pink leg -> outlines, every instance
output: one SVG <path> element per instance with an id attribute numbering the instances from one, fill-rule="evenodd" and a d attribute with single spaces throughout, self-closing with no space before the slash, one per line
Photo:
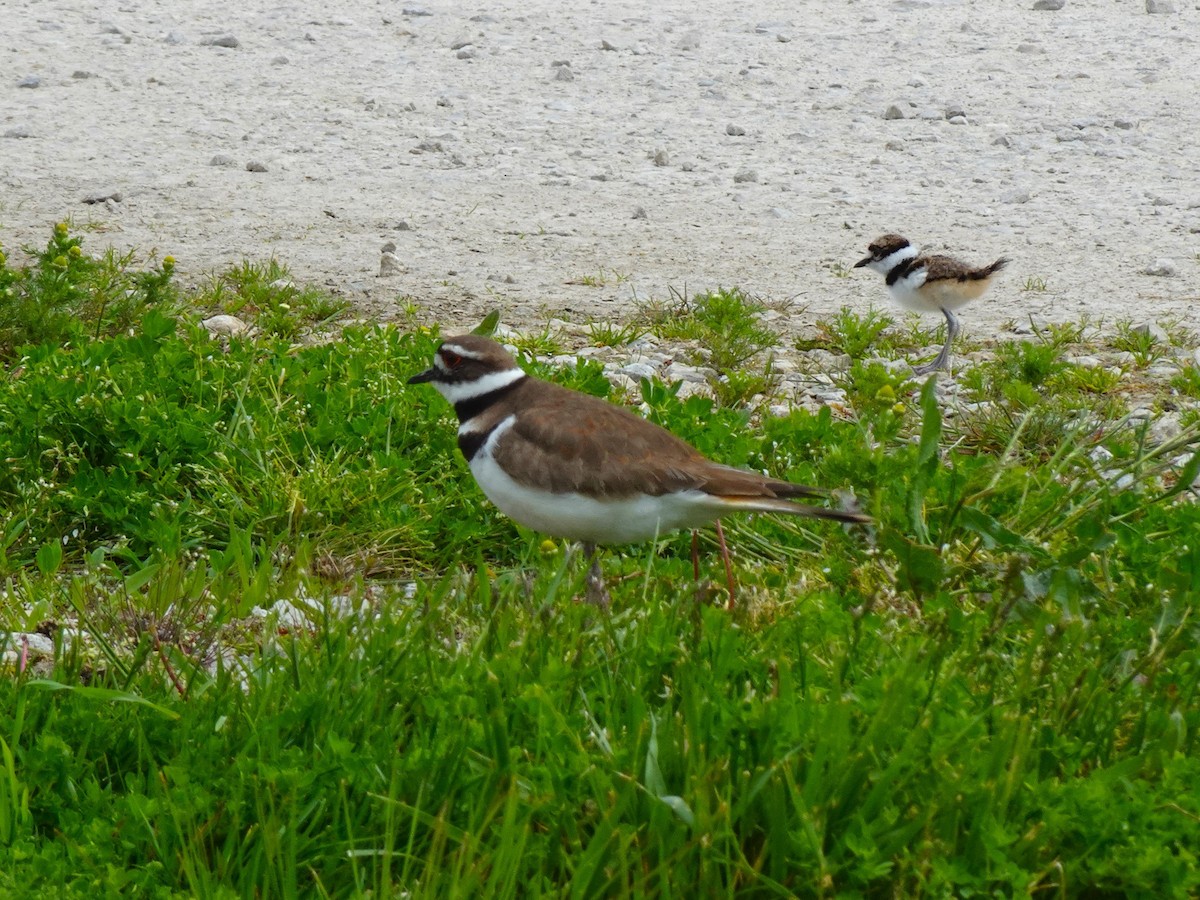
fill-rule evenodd
<path id="1" fill-rule="evenodd" d="M 735 588 L 730 558 L 728 550 L 720 520 L 718 518 L 715 523 L 718 540 L 726 575 L 729 594 L 727 609 L 733 609 L 735 602 Z"/>

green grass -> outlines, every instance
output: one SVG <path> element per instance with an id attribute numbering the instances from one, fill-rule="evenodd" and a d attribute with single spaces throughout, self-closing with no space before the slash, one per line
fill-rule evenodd
<path id="1" fill-rule="evenodd" d="M 432 390 L 402 383 L 429 363 L 436 332 L 349 328 L 335 341 L 313 346 L 270 331 L 219 345 L 191 322 L 214 307 L 211 284 L 169 311 L 153 303 L 120 333 L 16 344 L 0 384 L 0 576 L 4 579 L 0 618 L 0 895 L 25 897 L 902 896 L 1189 896 L 1200 892 L 1200 625 L 1200 509 L 1188 487 L 1200 471 L 1199 426 L 1158 447 L 1086 389 L 1062 384 L 1064 364 L 1044 343 L 1001 348 L 988 380 L 967 388 L 1009 426 L 978 435 L 958 417 L 943 419 L 931 377 L 918 386 L 876 363 L 852 366 L 843 383 L 857 422 L 802 411 L 752 420 L 751 413 L 653 381 L 641 385 L 646 414 L 721 461 L 854 493 L 877 523 L 869 529 L 767 517 L 728 520 L 740 601 L 728 612 L 717 589 L 693 584 L 688 535 L 604 554 L 613 610 L 585 605 L 583 565 L 554 542 L 515 527 L 483 501 L 456 449 L 452 411 Z M 602 396 L 609 390 L 597 363 L 538 373 Z M 302 621 L 250 615 L 279 600 L 307 610 Z M 9 632 L 52 634 L 57 652 L 45 658 Z M 707 533 L 702 578 L 724 581 Z M 725 299 L 697 319 L 715 330 Z M 742 297 L 731 323 L 754 323 Z"/>
<path id="2" fill-rule="evenodd" d="M 747 406 L 755 396 L 769 397 L 778 388 L 768 353 L 781 341 L 781 335 L 760 318 L 767 307 L 738 290 L 720 290 L 691 297 L 674 292 L 668 302 L 650 302 L 642 305 L 636 323 L 665 340 L 694 342 L 699 347 L 689 358 L 690 362 L 710 368 L 716 373 L 708 385 L 721 406 Z M 765 362 L 751 363 L 765 355 Z"/>

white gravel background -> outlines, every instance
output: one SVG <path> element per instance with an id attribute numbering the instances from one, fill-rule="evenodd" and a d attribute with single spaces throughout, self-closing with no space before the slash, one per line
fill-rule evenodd
<path id="1" fill-rule="evenodd" d="M 773 301 L 795 299 L 786 323 L 797 328 L 848 304 L 859 310 L 888 303 L 880 277 L 850 267 L 879 232 L 900 231 L 922 246 L 983 263 L 1005 254 L 1014 262 L 987 296 L 962 316 L 968 333 L 988 338 L 1016 319 L 1176 319 L 1200 328 L 1200 5 L 1182 0 L 1167 14 L 1148 14 L 1144 0 L 1068 0 L 1060 11 L 1034 10 L 1032 0 L 906 0 L 879 2 L 664 0 L 469 2 L 382 0 L 220 4 L 195 0 L 0 0 L 0 239 L 7 248 L 44 244 L 53 223 L 70 215 L 94 251 L 108 244 L 177 258 L 182 277 L 195 279 L 245 259 L 279 258 L 296 274 L 349 296 L 365 315 L 386 318 L 408 297 L 451 329 L 499 305 L 508 324 L 539 324 L 550 314 L 618 319 L 636 299 L 734 285 Z M 390 240 L 402 271 L 380 278 L 380 251 Z M 237 39 L 234 49 L 206 43 L 225 34 Z M 122 199 L 85 205 L 83 198 L 115 195 Z M 1046 291 L 1022 290 L 1040 278 Z"/>

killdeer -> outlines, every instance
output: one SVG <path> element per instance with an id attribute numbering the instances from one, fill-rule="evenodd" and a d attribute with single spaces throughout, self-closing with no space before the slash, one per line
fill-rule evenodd
<path id="1" fill-rule="evenodd" d="M 994 275 L 1010 262 L 1003 257 L 984 267 L 974 267 L 946 255 L 921 255 L 906 238 L 896 234 L 885 234 L 868 245 L 869 255 L 855 263 L 855 268 L 866 266 L 884 275 L 891 297 L 903 307 L 920 312 L 941 312 L 947 320 L 947 338 L 943 348 L 932 362 L 913 368 L 915 374 L 922 375 L 947 366 L 952 343 L 959 331 L 959 323 L 953 311 L 985 293 Z"/>
<path id="2" fill-rule="evenodd" d="M 712 462 L 670 432 L 612 403 L 527 375 L 499 343 L 476 334 L 446 338 L 436 350 L 432 367 L 408 379 L 408 384 L 431 383 L 453 405 L 459 420 L 458 444 L 482 492 L 506 515 L 534 531 L 581 542 L 590 561 L 589 595 L 604 597 L 595 545 L 643 542 L 679 529 L 698 528 L 732 512 L 771 512 L 852 522 L 870 522 L 865 514 L 800 504 L 794 498 L 823 496 L 827 492 Z"/>

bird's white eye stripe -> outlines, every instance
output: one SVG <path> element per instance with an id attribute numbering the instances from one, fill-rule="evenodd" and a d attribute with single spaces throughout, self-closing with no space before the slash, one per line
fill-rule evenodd
<path id="1" fill-rule="evenodd" d="M 480 360 L 483 358 L 481 354 L 475 351 L 469 350 L 458 345 L 444 343 L 440 349 L 438 354 L 439 360 L 443 352 L 448 352 L 464 358 L 475 360 Z"/>

